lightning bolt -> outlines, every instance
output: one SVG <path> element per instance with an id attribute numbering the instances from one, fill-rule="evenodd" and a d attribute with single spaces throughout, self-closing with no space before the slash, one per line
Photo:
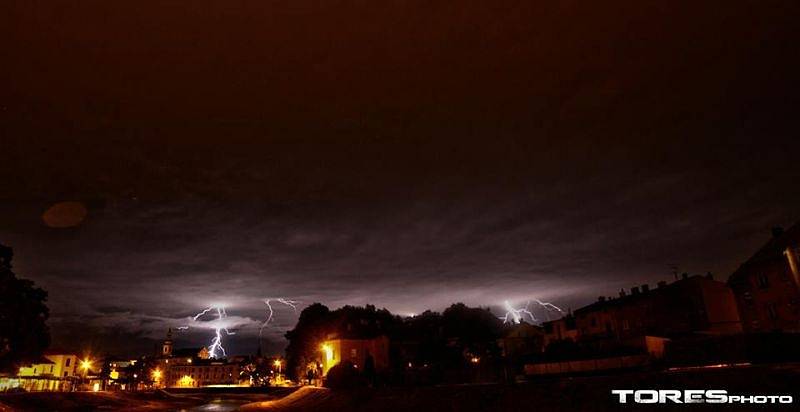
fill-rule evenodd
<path id="1" fill-rule="evenodd" d="M 216 307 L 212 306 L 208 308 L 197 314 L 193 317 L 193 320 L 198 321 L 196 320 L 215 308 Z"/>
<path id="2" fill-rule="evenodd" d="M 529 316 L 532 322 L 536 322 L 537 320 L 533 313 L 528 309 L 530 302 L 527 303 L 525 307 L 518 309 L 514 308 L 507 300 L 503 302 L 506 310 L 505 315 L 500 319 L 503 319 L 504 323 L 508 323 L 519 324 L 523 319 L 525 315 Z"/>
<path id="3" fill-rule="evenodd" d="M 230 332 L 228 328 L 221 326 L 215 327 L 215 335 L 208 347 L 210 357 L 213 358 L 226 357 L 226 352 L 222 344 L 223 331 L 227 335 L 235 335 L 235 332 Z M 215 311 L 217 316 L 217 320 L 220 321 L 228 317 L 225 308 L 221 306 L 211 306 L 193 316 L 192 320 L 197 321 L 210 312 Z M 189 329 L 189 326 L 181 326 L 176 329 L 185 330 Z"/>
<path id="4" fill-rule="evenodd" d="M 545 308 L 548 312 L 545 313 L 553 312 L 557 312 L 561 314 L 565 313 L 562 309 L 555 305 L 549 302 L 544 302 L 538 299 L 534 299 L 538 304 Z"/>
<path id="5" fill-rule="evenodd" d="M 526 316 L 529 317 L 532 322 L 537 322 L 538 320 L 529 308 L 531 302 L 526 303 L 525 307 L 519 308 L 515 308 L 507 300 L 503 302 L 506 310 L 505 316 L 499 317 L 506 323 L 519 324 Z M 549 302 L 544 302 L 538 299 L 533 299 L 534 302 L 545 309 L 545 315 L 549 321 L 550 319 L 550 314 L 556 312 L 563 314 L 564 312 L 561 308 Z"/>
<path id="6" fill-rule="evenodd" d="M 259 338 L 261 338 L 264 329 L 274 318 L 274 310 L 272 305 L 272 301 L 274 301 L 292 308 L 295 313 L 297 313 L 297 305 L 300 302 L 284 298 L 268 298 L 263 301 L 267 307 L 267 312 L 268 314 L 266 319 L 261 325 L 259 331 Z"/>

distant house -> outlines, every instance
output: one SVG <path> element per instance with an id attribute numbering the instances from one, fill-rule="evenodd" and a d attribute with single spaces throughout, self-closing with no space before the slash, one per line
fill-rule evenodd
<path id="1" fill-rule="evenodd" d="M 124 390 L 127 386 L 132 377 L 134 366 L 139 360 L 133 359 L 128 359 L 113 357 L 107 357 L 104 362 L 104 367 L 108 372 L 108 376 L 104 386 L 106 390 Z"/>
<path id="2" fill-rule="evenodd" d="M 166 379 L 165 386 L 170 387 L 200 387 L 216 385 L 238 385 L 240 378 L 240 371 L 238 363 L 230 363 L 224 360 L 202 359 L 197 359 L 191 362 L 176 363 L 170 366 L 166 374 Z"/>
<path id="3" fill-rule="evenodd" d="M 579 309 L 574 312 L 578 340 L 613 339 L 619 341 L 640 341 L 643 336 L 674 337 L 696 334 L 718 335 L 741 332 L 741 324 L 732 290 L 725 283 L 714 280 L 710 274 L 705 276 L 689 276 L 684 274 L 683 278 L 670 284 L 661 281 L 656 288 L 650 289 L 648 284 L 631 288 L 630 294 L 621 290 L 619 298 L 609 298 L 601 297 L 594 303 Z"/>
<path id="4" fill-rule="evenodd" d="M 582 373 L 606 370 L 642 367 L 665 355 L 667 344 L 671 339 L 699 335 L 726 335 L 741 332 L 741 324 L 732 290 L 725 283 L 714 280 L 709 273 L 705 276 L 685 276 L 670 284 L 661 281 L 653 290 L 647 285 L 632 287 L 629 292 L 621 290 L 618 298 L 599 297 L 597 301 L 581 308 L 559 320 L 546 322 L 543 326 L 547 348 L 542 359 L 525 365 L 525 373 L 529 375 L 542 375 Z"/>
<path id="5" fill-rule="evenodd" d="M 208 349 L 204 347 L 188 348 L 174 349 L 172 337 L 172 331 L 171 328 L 167 330 L 166 339 L 162 342 L 161 349 L 157 357 L 163 360 L 174 358 L 188 360 L 193 358 L 206 359 L 210 358 Z"/>
<path id="6" fill-rule="evenodd" d="M 20 377 L 48 376 L 52 376 L 55 369 L 55 363 L 47 358 L 41 357 L 41 358 L 33 362 L 28 365 L 20 367 L 18 375 Z"/>
<path id="7" fill-rule="evenodd" d="M 388 370 L 389 366 L 389 339 L 384 335 L 372 338 L 340 338 L 335 335 L 331 335 L 322 344 L 321 348 L 322 354 L 322 368 L 323 374 L 327 374 L 328 370 L 335 365 L 342 362 L 347 361 L 351 363 L 360 370 L 364 370 L 366 364 L 370 358 L 376 372 Z"/>
<path id="8" fill-rule="evenodd" d="M 503 337 L 498 340 L 498 344 L 504 357 L 512 359 L 538 354 L 542 352 L 544 347 L 544 329 L 538 326 L 522 322 L 522 323 L 514 325 L 509 329 Z"/>
<path id="9" fill-rule="evenodd" d="M 162 342 L 161 349 L 155 359 L 157 363 L 166 369 L 173 365 L 177 365 L 190 364 L 197 360 L 206 360 L 210 358 L 208 348 L 201 347 L 174 349 L 173 345 L 171 328 L 167 332 L 166 339 Z"/>
<path id="10" fill-rule="evenodd" d="M 239 385 L 239 363 L 229 362 L 224 359 L 210 359 L 208 348 L 200 347 L 175 349 L 173 345 L 171 328 L 167 333 L 166 338 L 163 342 L 159 354 L 155 360 L 159 366 L 160 380 L 154 383 L 158 386 L 175 387 L 200 387 L 212 385 Z"/>
<path id="11" fill-rule="evenodd" d="M 558 320 L 544 322 L 543 327 L 545 349 L 555 342 L 571 341 L 598 353 L 620 353 L 628 350 L 643 351 L 660 356 L 663 352 L 664 338 L 673 338 L 692 335 L 721 335 L 741 332 L 742 328 L 733 292 L 726 284 L 715 280 L 709 274 L 705 276 L 687 276 L 670 284 L 660 282 L 652 289 L 647 285 L 636 286 L 627 291 L 621 290 L 618 298 L 599 297 L 597 301 L 581 308 Z"/>
<path id="12" fill-rule="evenodd" d="M 74 389 L 79 378 L 80 372 L 78 365 L 78 360 L 77 355 L 51 352 L 48 352 L 38 360 L 30 364 L 20 368 L 17 375 L 17 386 L 29 391 L 69 391 Z"/>
<path id="13" fill-rule="evenodd" d="M 546 348 L 551 343 L 555 341 L 568 340 L 576 341 L 578 333 L 574 317 L 571 313 L 561 318 L 550 321 L 544 322 L 542 326 L 544 334 L 544 339 L 543 346 Z"/>
<path id="14" fill-rule="evenodd" d="M 730 276 L 728 283 L 734 292 L 745 332 L 773 331 L 800 332 L 800 271 L 798 271 L 798 256 L 800 256 L 800 222 L 788 230 L 774 229 L 772 238 Z"/>

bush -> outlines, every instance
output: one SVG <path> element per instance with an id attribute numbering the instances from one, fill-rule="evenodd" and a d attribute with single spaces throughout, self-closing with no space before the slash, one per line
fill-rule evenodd
<path id="1" fill-rule="evenodd" d="M 325 386 L 335 390 L 339 390 L 354 389 L 365 385 L 365 383 L 363 378 L 355 366 L 350 361 L 346 361 L 335 365 L 328 371 L 325 382 Z"/>

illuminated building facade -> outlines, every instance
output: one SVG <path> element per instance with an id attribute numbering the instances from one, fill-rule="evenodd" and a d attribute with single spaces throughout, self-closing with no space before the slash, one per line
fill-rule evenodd
<path id="1" fill-rule="evenodd" d="M 344 361 L 348 361 L 354 365 L 358 369 L 363 370 L 366 364 L 368 359 L 372 360 L 375 371 L 386 371 L 389 367 L 389 339 L 385 335 L 372 338 L 364 339 L 347 339 L 332 337 L 323 342 L 320 349 L 322 353 L 322 357 L 321 361 L 323 374 L 327 374 L 328 370 L 335 365 Z"/>
<path id="2" fill-rule="evenodd" d="M 171 329 L 167 331 L 166 339 L 162 342 L 161 349 L 155 359 L 156 368 L 151 373 L 158 375 L 151 377 L 157 387 L 200 387 L 212 385 L 237 385 L 239 381 L 239 364 L 222 360 L 210 359 L 209 350 L 205 347 L 175 349 L 172 340 L 172 334 Z"/>
<path id="3" fill-rule="evenodd" d="M 47 353 L 42 358 L 31 364 L 21 367 L 18 372 L 16 378 L 5 378 L 6 381 L 3 386 L 16 387 L 22 388 L 28 391 L 70 391 L 75 389 L 80 378 L 80 373 L 78 357 L 74 354 L 52 353 Z"/>
<path id="4" fill-rule="evenodd" d="M 200 387 L 218 385 L 239 385 L 240 375 L 240 368 L 238 363 L 229 363 L 224 361 L 210 360 L 202 360 L 198 359 L 190 363 L 175 364 L 169 367 L 166 373 L 165 387 Z"/>
<path id="5" fill-rule="evenodd" d="M 771 331 L 800 332 L 800 273 L 798 273 L 798 256 L 800 256 L 800 222 L 785 232 L 779 228 L 773 229 L 772 238 L 730 276 L 728 282 L 735 295 L 744 330 L 748 332 L 766 332 Z"/>

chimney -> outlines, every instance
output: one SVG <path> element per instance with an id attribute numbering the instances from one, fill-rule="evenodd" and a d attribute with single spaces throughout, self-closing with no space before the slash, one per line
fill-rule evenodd
<path id="1" fill-rule="evenodd" d="M 619 292 L 619 296 L 621 297 L 625 297 L 626 295 L 626 293 L 624 289 L 621 289 Z"/>
<path id="2" fill-rule="evenodd" d="M 776 238 L 781 236 L 784 232 L 784 230 L 782 227 L 778 226 L 771 228 L 772 236 Z"/>
<path id="3" fill-rule="evenodd" d="M 657 287 L 660 288 L 662 288 L 666 286 L 667 284 L 667 282 L 665 281 L 660 281 L 657 283 Z"/>
<path id="4" fill-rule="evenodd" d="M 648 293 L 649 291 L 649 285 L 647 284 L 643 284 L 641 287 L 642 293 Z"/>
<path id="5" fill-rule="evenodd" d="M 714 279 L 713 274 L 709 271 L 708 271 L 705 276 L 707 279 L 712 280 Z"/>
<path id="6" fill-rule="evenodd" d="M 638 286 L 635 286 L 631 288 L 631 295 L 638 295 L 640 291 Z"/>
<path id="7" fill-rule="evenodd" d="M 683 272 L 681 276 L 683 280 L 689 279 L 688 278 L 689 276 L 687 272 Z"/>

